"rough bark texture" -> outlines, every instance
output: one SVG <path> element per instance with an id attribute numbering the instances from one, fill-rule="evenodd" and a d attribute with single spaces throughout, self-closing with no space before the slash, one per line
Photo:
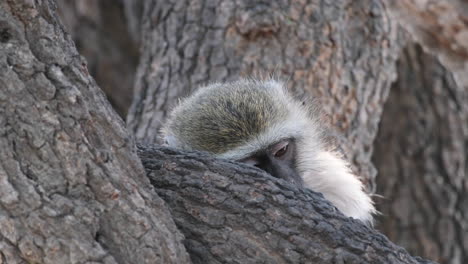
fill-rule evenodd
<path id="1" fill-rule="evenodd" d="M 401 0 L 403 1 L 388 1 L 392 17 L 396 21 L 408 32 L 413 41 L 422 46 L 427 53 L 412 45 L 405 50 L 399 63 L 398 80 L 385 107 L 383 120 L 378 137 L 375 156 L 376 165 L 379 171 L 378 182 L 378 193 L 385 197 L 380 209 L 383 213 L 381 228 L 392 240 L 407 247 L 410 252 L 446 263 L 464 263 L 468 262 L 468 188 L 468 162 L 466 158 L 468 151 L 468 5 L 464 0 Z"/>
<path id="2" fill-rule="evenodd" d="M 84 60 L 79 56 L 70 37 L 59 24 L 53 1 L 6 0 L 0 2 L 0 263 L 189 263 L 188 255 L 180 242 L 183 238 L 176 228 L 162 200 L 156 195 L 147 178 L 122 121 L 111 107 L 88 73 Z"/>
<path id="3" fill-rule="evenodd" d="M 158 147 L 139 146 L 139 154 L 150 178 L 158 193 L 169 205 L 177 225 L 186 237 L 185 245 L 194 263 L 327 263 L 431 263 L 410 256 L 405 250 L 392 244 L 387 238 L 356 220 L 344 216 L 319 194 L 306 189 L 300 189 L 280 179 L 275 178 L 260 170 L 243 164 L 221 160 L 199 153 L 183 153 L 170 149 Z"/>
<path id="4" fill-rule="evenodd" d="M 400 0 L 398 1 L 388 1 L 390 7 L 395 21 L 399 21 L 402 27 L 409 32 L 414 39 L 427 50 L 436 55 L 440 59 L 441 63 L 453 72 L 458 85 L 462 87 L 468 87 L 468 46 L 468 2 L 465 0 Z"/>
<path id="5" fill-rule="evenodd" d="M 372 185 L 375 171 L 370 161 L 372 146 L 383 104 L 394 76 L 394 64 L 397 54 L 396 31 L 388 17 L 381 0 L 354 1 L 350 0 L 324 1 L 317 0 L 301 1 L 282 0 L 254 2 L 247 0 L 233 1 L 219 0 L 163 1 L 151 0 L 145 5 L 142 30 L 142 54 L 135 83 L 135 98 L 128 116 L 129 128 L 135 132 L 137 139 L 147 142 L 156 142 L 158 131 L 169 110 L 181 96 L 186 95 L 198 87 L 209 82 L 232 80 L 244 76 L 265 76 L 272 74 L 281 79 L 288 81 L 287 85 L 300 96 L 310 96 L 318 98 L 317 102 L 329 117 L 329 125 L 345 137 L 338 137 L 337 145 L 341 147 L 355 165 L 355 171 Z"/>
<path id="6" fill-rule="evenodd" d="M 375 147 L 375 164 L 379 171 L 377 179 L 377 193 L 385 196 L 379 209 L 383 214 L 379 228 L 393 241 L 405 247 L 413 254 L 417 254 L 444 263 L 460 264 L 468 262 L 468 162 L 466 156 L 468 152 L 468 90 L 457 85 L 452 76 L 433 56 L 423 52 L 419 46 L 412 45 L 405 49 L 398 64 L 398 80 L 393 86 L 384 109 L 383 117 Z"/>
<path id="7" fill-rule="evenodd" d="M 133 18 L 138 16 L 131 12 L 138 12 L 130 8 L 134 5 L 129 5 L 125 9 L 122 0 L 57 0 L 59 15 L 67 30 L 71 34 L 80 54 L 86 58 L 89 71 L 106 95 L 114 108 L 124 119 L 132 101 L 134 76 L 138 59 L 138 44 L 134 40 L 135 34 L 139 34 L 139 28 L 132 23 L 137 23 Z M 127 12 L 131 19 L 125 20 Z M 143 1 L 135 1 L 140 4 Z M 132 24 L 126 22 L 130 20 Z"/>
<path id="8" fill-rule="evenodd" d="M 466 4 L 462 1 L 380 1 L 376 0 L 298 1 L 233 1 L 221 0 L 165 1 L 149 0 L 141 17 L 142 1 L 73 1 L 61 0 L 63 18 L 77 41 L 77 45 L 90 62 L 91 71 L 107 92 L 119 112 L 124 115 L 128 104 L 135 53 L 130 39 L 139 42 L 139 19 L 143 19 L 143 55 L 136 84 L 136 96 L 128 122 L 140 140 L 155 142 L 157 131 L 169 108 L 177 98 L 210 81 L 232 80 L 242 76 L 273 74 L 289 81 L 287 85 L 300 96 L 313 95 L 330 118 L 328 123 L 346 136 L 337 138 L 337 143 L 354 163 L 358 172 L 372 185 L 374 170 L 369 160 L 377 125 L 394 71 L 393 64 L 398 46 L 396 31 L 381 3 L 390 3 L 393 13 L 424 47 L 438 55 L 445 66 L 455 73 L 456 80 L 431 57 L 414 48 L 408 48 L 400 63 L 399 80 L 386 107 L 376 158 L 382 172 L 379 182 L 388 201 L 381 208 L 388 220 L 381 225 L 391 237 L 414 252 L 448 263 L 465 263 L 468 255 L 468 200 L 467 196 L 468 104 L 466 65 Z M 306 190 L 299 190 L 256 170 L 226 161 L 221 162 L 198 154 L 187 155 L 164 149 L 143 149 L 145 164 L 158 191 L 171 206 L 176 222 L 188 239 L 183 239 L 164 204 L 151 187 L 122 123 L 95 84 L 69 36 L 58 22 L 53 2 L 49 0 L 2 0 L 0 6 L 0 263 L 190 263 L 183 240 L 194 262 L 351 263 L 423 263 L 392 244 L 383 236 L 353 220 L 345 219 L 317 194 Z M 123 12 L 128 18 L 126 25 L 121 18 Z M 411 136 L 403 140 L 401 130 Z"/>

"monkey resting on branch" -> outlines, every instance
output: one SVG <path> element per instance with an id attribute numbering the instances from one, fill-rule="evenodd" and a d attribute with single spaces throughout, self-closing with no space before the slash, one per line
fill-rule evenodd
<path id="1" fill-rule="evenodd" d="M 185 245 L 194 263 L 432 263 L 425 260 L 411 257 L 405 250 L 394 245 L 385 237 L 368 226 L 375 211 L 372 201 L 364 191 L 360 180 L 347 168 L 347 163 L 323 143 L 320 126 L 313 113 L 291 97 L 277 81 L 264 82 L 243 80 L 237 82 L 211 85 L 201 89 L 174 109 L 163 130 L 163 139 L 168 146 L 196 152 L 184 153 L 172 149 L 139 146 L 139 153 L 151 181 L 158 193 L 169 205 L 176 223 L 185 236 Z M 248 164 L 244 165 L 234 161 L 239 161 Z"/>

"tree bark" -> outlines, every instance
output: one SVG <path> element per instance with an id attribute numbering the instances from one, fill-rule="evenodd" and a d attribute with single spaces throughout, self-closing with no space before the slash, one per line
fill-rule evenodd
<path id="1" fill-rule="evenodd" d="M 380 228 L 393 241 L 405 247 L 413 254 L 417 254 L 443 263 L 462 264 L 468 259 L 468 182 L 467 174 L 468 166 L 466 155 L 468 151 L 468 91 L 456 83 L 451 72 L 447 71 L 432 55 L 423 52 L 420 46 L 410 45 L 404 52 L 398 64 L 398 80 L 393 86 L 388 100 L 384 108 L 383 116 L 375 146 L 375 164 L 379 171 L 377 179 L 377 193 L 384 197 L 378 209 L 382 212 Z"/>
<path id="2" fill-rule="evenodd" d="M 154 193 L 122 121 L 116 114 L 90 76 L 84 61 L 78 54 L 70 37 L 61 26 L 56 15 L 54 2 L 45 0 L 9 0 L 0 2 L 0 263 L 190 263 L 189 258 L 181 242 L 183 238 L 176 228 L 163 201 Z"/>
<path id="3" fill-rule="evenodd" d="M 125 118 L 132 101 L 134 76 L 138 60 L 138 42 L 137 38 L 139 33 L 138 22 L 134 19 L 137 6 L 143 1 L 133 1 L 135 5 L 125 2 L 125 7 L 121 0 L 101 0 L 97 1 L 81 0 L 57 0 L 59 15 L 67 30 L 71 34 L 80 54 L 86 58 L 89 71 L 106 95 L 112 105 L 122 118 Z"/>
<path id="4" fill-rule="evenodd" d="M 376 142 L 375 163 L 379 171 L 377 179 L 378 191 L 384 198 L 379 208 L 383 213 L 380 228 L 394 241 L 404 246 L 413 254 L 421 255 L 445 263 L 466 263 L 468 259 L 468 195 L 468 167 L 466 158 L 468 151 L 468 26 L 467 1 L 455 0 L 428 1 L 416 0 L 388 1 L 392 18 L 399 23 L 409 34 L 410 40 L 408 46 L 402 54 L 398 67 L 398 80 L 392 88 L 389 99 L 384 108 L 383 119 Z"/>
<path id="5" fill-rule="evenodd" d="M 411 37 L 430 53 L 435 54 L 443 65 L 449 69 L 455 75 L 455 79 L 459 86 L 464 87 L 468 87 L 468 53 L 468 2 L 465 0 L 402 0 L 398 1 L 389 1 L 390 13 L 395 21 L 399 21 L 400 25 L 411 34 Z"/>
<path id="6" fill-rule="evenodd" d="M 372 146 L 383 105 L 395 75 L 394 64 L 398 54 L 398 38 L 395 27 L 389 19 L 382 1 L 376 0 L 354 1 L 350 0 L 326 1 L 313 0 L 307 1 L 266 1 L 253 3 L 249 0 L 233 1 L 207 0 L 188 1 L 161 1 L 153 0 L 147 2 L 143 15 L 142 30 L 142 53 L 135 84 L 135 96 L 128 118 L 129 127 L 140 141 L 157 142 L 159 129 L 169 110 L 181 96 L 187 95 L 199 86 L 209 82 L 234 80 L 242 76 L 267 76 L 271 74 L 280 79 L 287 80 L 287 86 L 300 97 L 311 96 L 327 116 L 332 131 L 345 136 L 335 136 L 336 145 L 340 146 L 354 165 L 354 169 L 372 189 L 375 170 L 370 161 Z"/>
<path id="7" fill-rule="evenodd" d="M 147 179 L 130 137 L 123 124 L 91 78 L 83 58 L 79 56 L 70 37 L 59 23 L 53 0 L 5 0 L 0 5 L 0 263 L 191 263 L 221 262 L 242 263 L 258 262 L 289 263 L 430 263 L 421 259 L 412 257 L 378 233 L 356 221 L 345 218 L 318 194 L 293 187 L 256 170 L 226 161 L 220 161 L 198 154 L 182 154 L 172 150 L 147 148 L 140 149 L 155 188 L 170 205 L 174 219 Z M 369 159 L 380 113 L 395 71 L 393 66 L 399 45 L 397 32 L 381 1 L 270 1 L 253 4 L 249 1 L 217 1 L 213 0 L 161 2 L 147 1 L 143 19 L 143 59 L 138 72 L 136 97 L 128 120 L 139 139 L 148 142 L 155 141 L 160 122 L 175 98 L 208 81 L 230 80 L 257 72 L 264 75 L 273 73 L 280 78 L 290 77 L 287 85 L 300 96 L 315 95 L 329 117 L 329 124 L 345 135 L 336 139 L 363 177 L 372 187 L 374 171 Z M 455 115 L 453 108 L 439 110 L 443 103 L 435 102 L 437 114 L 460 122 L 446 124 L 453 138 L 437 138 L 450 141 L 449 147 L 442 152 L 431 152 L 436 158 L 435 166 L 442 166 L 441 176 L 454 172 L 457 177 L 443 177 L 442 196 L 432 195 L 448 203 L 447 210 L 438 211 L 441 220 L 435 224 L 432 217 L 427 218 L 431 226 L 447 226 L 442 232 L 459 244 L 442 247 L 443 253 L 458 261 L 466 257 L 466 239 L 457 231 L 466 230 L 465 195 L 467 183 L 461 171 L 467 166 L 461 153 L 467 153 L 454 142 L 466 142 L 466 92 L 448 89 L 451 93 L 461 97 L 444 100 L 463 114 Z M 110 2 L 102 1 L 96 4 L 101 8 Z M 93 1 L 79 1 L 87 7 Z M 138 13 L 138 6 L 126 13 Z M 456 198 L 448 190 L 457 190 Z M 175 227 L 174 220 L 186 237 Z M 448 80 L 448 73 L 439 74 Z M 432 94 L 441 94 L 435 87 Z M 131 2 L 122 0 L 127 7 Z"/>
<path id="8" fill-rule="evenodd" d="M 261 170 L 239 163 L 216 159 L 211 156 L 200 153 L 184 153 L 171 149 L 147 146 L 140 146 L 138 151 L 149 177 L 157 192 L 168 204 L 178 227 L 185 235 L 185 245 L 194 263 L 327 263 L 432 263 L 432 262 L 412 257 L 403 249 L 393 244 L 385 237 L 358 221 L 344 216 L 319 194 L 306 189 L 296 187 L 280 179 L 275 178 Z"/>

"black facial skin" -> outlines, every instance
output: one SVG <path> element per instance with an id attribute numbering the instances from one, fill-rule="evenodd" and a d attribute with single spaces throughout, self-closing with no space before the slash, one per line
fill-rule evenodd
<path id="1" fill-rule="evenodd" d="M 242 160 L 240 161 L 257 167 L 267 172 L 273 176 L 279 178 L 281 178 L 298 186 L 302 186 L 303 184 L 302 178 L 300 176 L 296 171 L 295 166 L 295 153 L 296 149 L 295 142 L 291 139 L 287 139 L 274 144 L 265 150 L 257 153 L 248 158 Z"/>

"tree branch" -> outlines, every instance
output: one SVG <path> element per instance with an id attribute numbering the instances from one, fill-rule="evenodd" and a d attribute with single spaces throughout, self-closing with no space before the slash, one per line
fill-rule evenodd
<path id="1" fill-rule="evenodd" d="M 238 163 L 225 160 L 219 160 L 202 153 L 184 153 L 162 147 L 150 146 L 139 146 L 138 151 L 151 182 L 155 187 L 158 194 L 168 203 L 177 226 L 185 235 L 185 245 L 194 263 L 426 263 L 432 263 L 411 256 L 403 249 L 393 244 L 384 236 L 359 221 L 344 216 L 319 194 L 309 190 L 295 187 L 279 179 L 274 178 L 260 170 Z"/>

